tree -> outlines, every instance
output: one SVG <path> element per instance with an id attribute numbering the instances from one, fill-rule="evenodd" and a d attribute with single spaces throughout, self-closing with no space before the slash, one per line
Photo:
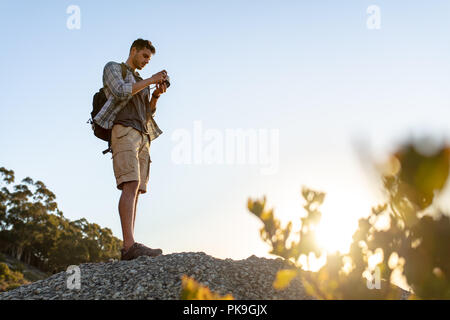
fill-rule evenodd
<path id="1" fill-rule="evenodd" d="M 8 253 L 16 258 L 41 269 L 45 271 L 56 272 L 66 269 L 68 265 L 79 264 L 85 262 L 100 262 L 119 257 L 122 242 L 113 235 L 110 229 L 102 228 L 98 224 L 89 223 L 85 218 L 73 221 L 64 217 L 63 212 L 58 209 L 55 194 L 48 189 L 42 181 L 35 182 L 29 177 L 23 179 L 21 184 L 12 186 L 12 191 L 8 188 L 15 180 L 14 171 L 0 167 L 0 174 L 3 178 L 3 186 L 0 192 L 0 252 Z"/>

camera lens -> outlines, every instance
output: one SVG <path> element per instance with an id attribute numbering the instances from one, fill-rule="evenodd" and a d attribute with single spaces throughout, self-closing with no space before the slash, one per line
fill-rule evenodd
<path id="1" fill-rule="evenodd" d="M 166 80 L 163 82 L 165 83 L 167 88 L 170 87 L 170 78 L 167 74 Z"/>

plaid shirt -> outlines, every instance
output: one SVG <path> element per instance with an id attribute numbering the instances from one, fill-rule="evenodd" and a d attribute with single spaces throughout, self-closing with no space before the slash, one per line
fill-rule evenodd
<path id="1" fill-rule="evenodd" d="M 117 114 L 132 98 L 132 86 L 136 81 L 135 76 L 139 79 L 142 79 L 137 71 L 133 77 L 132 71 L 128 67 L 125 79 L 123 79 L 121 65 L 118 63 L 110 61 L 104 66 L 103 79 L 104 90 L 107 100 L 105 104 L 95 117 L 94 120 L 97 124 L 106 129 L 112 129 L 114 120 Z M 150 138 L 152 140 L 156 139 L 162 132 L 154 120 L 150 108 L 150 102 L 151 98 L 150 91 L 150 87 L 145 87 L 140 94 L 144 94 L 144 100 L 146 104 L 146 110 L 147 126 Z"/>

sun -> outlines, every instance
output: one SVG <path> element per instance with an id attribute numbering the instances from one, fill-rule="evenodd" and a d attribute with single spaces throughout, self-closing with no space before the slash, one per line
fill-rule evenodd
<path id="1" fill-rule="evenodd" d="M 348 253 L 353 240 L 353 236 L 357 229 L 359 219 L 369 215 L 374 204 L 379 203 L 379 199 L 362 185 L 352 184 L 348 181 L 341 185 L 340 183 L 328 184 L 321 188 L 315 188 L 318 190 L 323 190 L 326 194 L 324 201 L 318 209 L 322 214 L 320 222 L 315 229 L 317 245 L 326 253 L 333 253 L 338 251 L 342 254 Z M 301 225 L 299 218 L 306 215 L 306 211 L 302 207 L 305 203 L 304 199 L 292 192 L 292 190 L 281 189 L 278 193 L 273 194 L 268 203 L 268 208 L 275 208 L 274 213 L 284 226 L 288 222 L 292 222 L 293 230 L 298 230 Z"/>
<path id="2" fill-rule="evenodd" d="M 352 242 L 352 237 L 358 226 L 358 220 L 370 213 L 370 203 L 361 199 L 358 200 L 353 197 L 350 199 L 346 199 L 345 195 L 341 195 L 334 197 L 330 196 L 324 203 L 321 208 L 322 218 L 316 230 L 316 240 L 319 246 L 329 253 L 337 252 L 337 251 L 343 254 L 348 253 Z"/>
<path id="3" fill-rule="evenodd" d="M 320 223 L 316 230 L 316 239 L 318 246 L 328 253 L 340 252 L 341 253 L 348 253 L 349 251 L 352 240 L 352 236 L 355 230 L 349 226 L 353 225 L 348 222 L 325 220 Z"/>

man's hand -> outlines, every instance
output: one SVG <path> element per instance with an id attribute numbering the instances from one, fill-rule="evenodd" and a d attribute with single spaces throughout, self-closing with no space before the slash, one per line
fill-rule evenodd
<path id="1" fill-rule="evenodd" d="M 137 82 L 132 85 L 132 95 L 133 95 L 139 92 L 150 85 L 154 84 L 158 84 L 165 80 L 167 75 L 167 74 L 166 70 L 162 70 L 151 77 L 147 79 Z"/>
<path id="2" fill-rule="evenodd" d="M 167 75 L 167 71 L 165 70 L 163 70 L 159 72 L 151 76 L 153 77 L 149 78 L 153 80 L 151 81 L 155 84 L 160 83 L 165 80 Z"/>
<path id="3" fill-rule="evenodd" d="M 166 92 L 167 88 L 167 87 L 166 83 L 160 83 L 156 85 L 156 88 L 154 92 L 153 91 L 153 95 L 156 97 L 159 97 L 161 94 Z"/>

